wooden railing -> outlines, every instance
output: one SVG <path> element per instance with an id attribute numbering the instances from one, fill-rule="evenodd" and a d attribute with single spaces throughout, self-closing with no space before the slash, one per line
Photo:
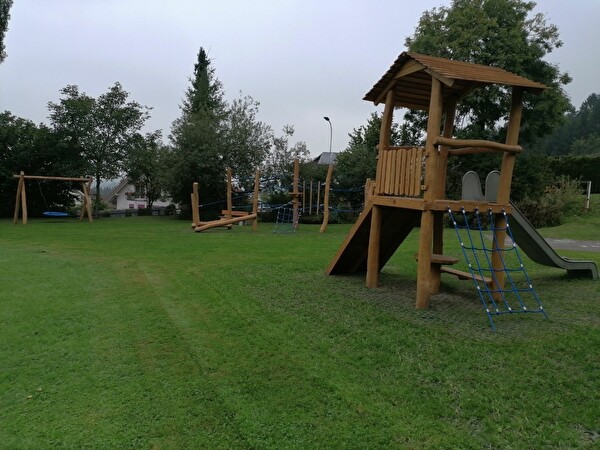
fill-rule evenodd
<path id="1" fill-rule="evenodd" d="M 379 157 L 376 180 L 376 195 L 388 195 L 417 197 L 421 195 L 424 148 L 420 147 L 387 147 L 379 151 Z"/>

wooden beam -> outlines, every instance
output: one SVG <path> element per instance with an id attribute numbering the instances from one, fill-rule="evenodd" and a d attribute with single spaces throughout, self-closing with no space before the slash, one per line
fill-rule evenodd
<path id="1" fill-rule="evenodd" d="M 89 177 L 66 177 L 46 176 L 24 175 L 24 179 L 50 180 L 55 181 L 66 181 L 83 182 L 87 182 L 89 179 Z M 13 178 L 20 178 L 21 175 L 13 175 Z"/>
<path id="2" fill-rule="evenodd" d="M 324 198 L 324 206 L 323 221 L 320 228 L 320 233 L 324 233 L 327 227 L 329 218 L 329 205 L 330 187 L 333 170 L 334 165 L 330 164 L 328 168 L 325 185 Z"/>
<path id="3" fill-rule="evenodd" d="M 492 263 L 492 268 L 496 274 L 492 288 L 493 291 L 498 291 L 503 289 L 504 285 L 504 278 L 502 254 L 504 247 L 506 235 L 506 220 L 504 214 L 496 214 L 495 219 L 495 238 L 493 242 Z M 522 104 L 523 90 L 522 88 L 513 87 L 511 104 L 511 108 L 507 130 L 506 145 L 512 146 L 518 144 L 521 118 L 523 106 Z M 501 167 L 499 184 L 498 189 L 497 202 L 505 204 L 510 202 L 510 193 L 512 176 L 516 155 L 513 153 L 504 153 Z M 495 292 L 494 297 L 498 302 L 501 298 L 500 292 Z"/>
<path id="4" fill-rule="evenodd" d="M 256 214 L 250 214 L 240 217 L 236 217 L 220 220 L 216 220 L 205 224 L 195 228 L 195 232 L 201 232 L 212 228 L 225 226 L 242 221 L 248 220 L 252 220 L 256 218 Z"/>
<path id="5" fill-rule="evenodd" d="M 374 102 L 375 105 L 378 105 L 383 99 L 387 95 L 388 91 L 393 90 L 394 86 L 398 79 L 410 74 L 424 69 L 425 67 L 416 61 L 412 60 L 404 64 L 401 68 L 392 79 L 381 92 Z"/>
<path id="6" fill-rule="evenodd" d="M 381 206 L 373 205 L 371 217 L 371 224 L 369 236 L 367 260 L 366 286 L 370 288 L 376 288 L 378 284 L 379 274 L 379 265 L 381 237 L 381 223 L 382 221 Z"/>
<path id="7" fill-rule="evenodd" d="M 24 172 L 21 172 L 19 176 L 19 180 L 17 188 L 15 204 L 15 208 L 13 222 L 15 224 L 19 223 L 18 222 L 19 213 L 22 202 L 22 197 L 25 193 Z M 23 219 L 23 223 L 25 224 L 27 223 L 27 219 L 26 202 L 24 202 Z"/>
<path id="8" fill-rule="evenodd" d="M 82 208 L 79 221 L 83 221 L 86 215 L 90 223 L 93 222 L 92 208 L 91 195 L 90 195 L 93 178 L 89 177 L 86 182 L 82 182 L 83 195 L 83 199 Z"/>
<path id="9" fill-rule="evenodd" d="M 400 197 L 390 196 L 375 195 L 370 196 L 370 200 L 374 205 L 392 207 L 423 211 L 428 208 L 421 198 Z"/>
<path id="10" fill-rule="evenodd" d="M 451 148 L 464 147 L 472 148 L 473 147 L 491 149 L 504 152 L 513 153 L 518 153 L 522 152 L 522 147 L 515 144 L 504 144 L 496 142 L 484 140 L 453 139 L 447 137 L 439 136 L 434 139 L 434 145 L 443 145 Z"/>
<path id="11" fill-rule="evenodd" d="M 191 196 L 192 220 L 192 226 L 198 225 L 200 223 L 199 206 L 199 185 L 198 181 L 193 183 L 193 188 Z"/>
<path id="12" fill-rule="evenodd" d="M 493 148 L 471 147 L 464 147 L 456 149 L 451 149 L 447 152 L 449 156 L 457 156 L 473 154 L 490 153 L 504 152 L 504 150 L 492 149 Z M 512 153 L 518 153 L 521 151 L 517 152 L 516 151 Z"/>
<path id="13" fill-rule="evenodd" d="M 487 203 L 483 202 L 458 200 L 452 200 L 442 199 L 424 203 L 424 209 L 436 211 L 447 211 L 448 207 L 454 211 L 458 211 L 464 208 L 466 212 L 473 212 L 477 210 L 482 211 L 486 211 L 490 210 L 494 213 L 500 213 L 505 212 L 509 215 L 512 211 L 510 204 Z"/>
<path id="14" fill-rule="evenodd" d="M 491 286 L 493 282 L 491 278 L 485 277 L 480 276 L 482 275 L 476 274 L 472 275 L 471 273 L 457 269 L 445 266 L 442 266 L 440 269 L 441 272 L 450 274 L 456 276 L 461 280 L 471 280 L 474 278 L 478 281 L 484 283 L 489 286 Z"/>
<path id="15" fill-rule="evenodd" d="M 424 195 L 424 201 L 431 201 L 438 200 L 437 195 L 439 191 L 440 177 L 439 156 L 435 148 L 435 138 L 439 136 L 441 124 L 443 107 L 443 92 L 442 83 L 436 78 L 432 78 L 431 94 L 427 130 L 427 137 L 425 149 L 426 153 L 425 183 L 429 188 Z M 418 256 L 416 308 L 427 308 L 429 304 L 429 298 L 439 284 L 439 271 L 432 270 L 431 261 L 434 220 L 434 211 L 423 211 L 421 215 L 421 221 Z"/>
<path id="16" fill-rule="evenodd" d="M 432 77 L 445 85 L 449 87 L 452 87 L 455 81 L 454 79 L 448 78 L 430 69 L 425 69 L 425 72 L 432 76 Z"/>
<path id="17" fill-rule="evenodd" d="M 228 211 L 232 211 L 232 171 L 230 167 L 228 167 L 227 170 L 227 190 L 226 195 L 227 205 L 227 209 Z"/>

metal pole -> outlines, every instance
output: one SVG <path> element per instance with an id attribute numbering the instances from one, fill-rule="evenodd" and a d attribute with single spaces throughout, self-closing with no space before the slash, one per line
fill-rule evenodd
<path id="1" fill-rule="evenodd" d="M 330 128 L 330 132 L 329 149 L 329 153 L 333 152 L 332 151 L 332 123 L 329 117 L 325 116 L 324 118 L 329 124 Z"/>

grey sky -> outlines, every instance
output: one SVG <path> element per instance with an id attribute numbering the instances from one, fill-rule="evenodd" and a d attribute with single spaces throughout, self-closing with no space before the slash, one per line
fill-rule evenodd
<path id="1" fill-rule="evenodd" d="M 333 124 L 333 151 L 341 151 L 347 146 L 349 132 L 366 123 L 371 112 L 379 109 L 361 99 L 389 67 L 404 47 L 405 38 L 413 33 L 422 12 L 437 6 L 450 5 L 450 0 L 361 0 L 271 0 L 221 0 L 217 1 L 175 0 L 14 0 L 5 41 L 8 57 L 0 67 L 0 109 L 37 122 L 47 122 L 47 102 L 59 100 L 59 90 L 69 84 L 77 84 L 81 91 L 93 96 L 101 95 L 118 80 L 134 100 L 153 108 L 148 130 L 159 129 L 168 137 L 172 121 L 180 115 L 179 107 L 200 46 L 208 50 L 218 77 L 223 83 L 227 100 L 231 101 L 241 92 L 261 102 L 259 119 L 271 125 L 279 135 L 284 124 L 294 125 L 296 132 L 292 142 L 305 141 L 313 156 L 329 149 L 329 126 L 322 117 L 329 116 Z M 566 89 L 576 107 L 590 94 L 600 92 L 600 61 L 596 49 L 600 39 L 600 0 L 539 0 L 535 11 L 546 14 L 547 21 L 558 26 L 564 46 L 551 54 L 548 59 L 570 73 L 574 80 Z"/>

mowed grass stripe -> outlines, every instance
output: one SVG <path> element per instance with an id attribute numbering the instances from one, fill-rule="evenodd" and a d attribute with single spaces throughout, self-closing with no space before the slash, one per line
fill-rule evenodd
<path id="1" fill-rule="evenodd" d="M 432 308 L 422 312 L 413 310 L 415 232 L 383 271 L 380 289 L 366 290 L 363 278 L 325 277 L 324 270 L 349 227 L 333 226 L 322 236 L 316 227 L 302 227 L 296 235 L 274 235 L 265 223 L 256 234 L 243 227 L 197 235 L 180 221 L 150 218 L 121 220 L 102 220 L 92 225 L 35 223 L 22 228 L 0 222 L 0 256 L 3 302 L 0 314 L 6 345 L 2 344 L 2 424 L 0 439 L 16 449 L 60 446 L 188 448 L 437 447 L 527 446 L 586 445 L 595 428 L 598 380 L 593 374 L 597 369 L 598 323 L 589 319 L 598 313 L 597 285 L 585 280 L 568 281 L 552 269 L 533 266 L 534 281 L 552 318 L 503 319 L 496 336 L 490 333 L 471 285 L 444 277 L 442 294 L 432 299 Z M 565 288 L 577 299 L 565 300 Z"/>

